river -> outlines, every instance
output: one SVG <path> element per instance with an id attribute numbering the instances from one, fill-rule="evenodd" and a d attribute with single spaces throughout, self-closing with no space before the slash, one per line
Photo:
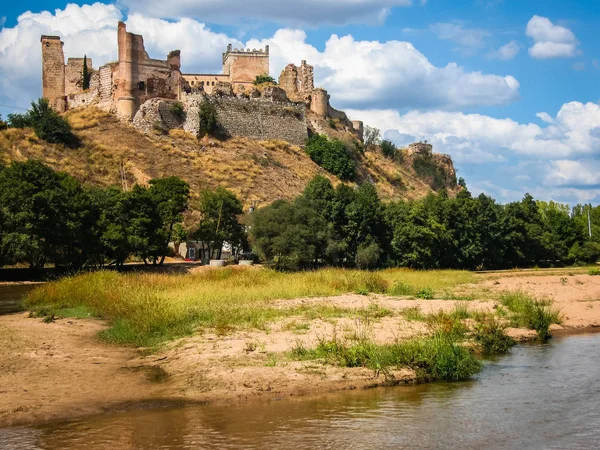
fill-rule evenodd
<path id="1" fill-rule="evenodd" d="M 5 284 L 0 284 L 0 314 L 8 314 L 24 310 L 21 303 L 22 298 L 30 291 L 36 287 L 39 283 L 7 283 Z"/>
<path id="2" fill-rule="evenodd" d="M 10 449 L 119 449 L 266 448 L 270 449 L 361 448 L 594 448 L 600 444 L 600 333 L 556 338 L 546 344 L 522 345 L 513 349 L 510 354 L 488 363 L 476 379 L 466 382 L 432 384 L 336 393 L 316 398 L 300 398 L 232 406 L 209 406 L 193 405 L 139 409 L 48 425 L 0 430 L 0 447 Z"/>

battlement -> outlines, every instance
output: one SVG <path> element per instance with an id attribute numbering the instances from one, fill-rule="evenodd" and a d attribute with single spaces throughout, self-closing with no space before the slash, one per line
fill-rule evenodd
<path id="1" fill-rule="evenodd" d="M 243 49 L 233 48 L 232 44 L 228 44 L 226 51 L 223 54 L 223 63 L 225 64 L 228 57 L 233 56 L 258 56 L 269 57 L 269 45 L 265 46 L 265 49 Z"/>
<path id="2" fill-rule="evenodd" d="M 56 36 L 42 35 L 40 41 L 41 42 L 43 42 L 49 40 L 56 40 L 60 41 L 62 39 L 58 36 Z"/>

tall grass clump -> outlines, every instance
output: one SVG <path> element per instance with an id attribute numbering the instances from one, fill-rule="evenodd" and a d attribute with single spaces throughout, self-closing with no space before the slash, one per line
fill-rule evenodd
<path id="1" fill-rule="evenodd" d="M 600 276 L 600 269 L 590 269 L 588 272 L 589 275 L 592 276 Z"/>
<path id="2" fill-rule="evenodd" d="M 89 308 L 98 316 L 108 320 L 112 327 L 101 334 L 103 338 L 113 342 L 143 346 L 154 346 L 165 341 L 190 334 L 200 327 L 211 327 L 221 331 L 236 328 L 264 328 L 266 324 L 279 318 L 299 313 L 297 307 L 285 307 L 285 299 L 320 296 L 332 296 L 364 290 L 370 292 L 385 292 L 389 284 L 376 273 L 354 270 L 328 269 L 311 272 L 282 273 L 266 269 L 227 268 L 215 270 L 207 270 L 188 275 L 166 274 L 126 274 L 110 271 L 94 272 L 67 278 L 46 284 L 31 292 L 26 300 L 26 307 L 34 311 L 44 311 L 58 315 L 60 310 L 82 306 Z M 274 300 L 282 300 L 284 304 L 273 305 Z"/>
<path id="3" fill-rule="evenodd" d="M 491 314 L 484 314 L 479 317 L 477 322 L 474 327 L 474 340 L 480 344 L 483 353 L 487 355 L 506 353 L 510 348 L 516 344 L 515 340 L 506 334 L 507 325 Z"/>
<path id="4" fill-rule="evenodd" d="M 507 292 L 501 295 L 501 302 L 510 312 L 509 317 L 511 326 L 536 330 L 538 336 L 541 340 L 545 340 L 550 337 L 549 328 L 551 324 L 560 324 L 562 321 L 561 315 L 559 311 L 550 307 L 552 301 L 538 300 L 521 291 Z"/>
<path id="5" fill-rule="evenodd" d="M 316 348 L 311 350 L 302 347 L 300 352 L 297 348 L 289 356 L 304 360 L 313 359 L 323 359 L 328 362 L 344 367 L 365 367 L 391 378 L 391 371 L 395 368 L 407 367 L 414 370 L 418 379 L 424 381 L 446 380 L 451 381 L 465 380 L 470 378 L 481 370 L 481 363 L 464 347 L 458 344 L 453 337 L 442 332 L 436 332 L 432 336 L 415 338 L 402 342 L 385 345 L 379 345 L 368 339 L 364 338 L 351 342 L 344 341 L 335 336 L 329 340 L 322 339 Z"/>

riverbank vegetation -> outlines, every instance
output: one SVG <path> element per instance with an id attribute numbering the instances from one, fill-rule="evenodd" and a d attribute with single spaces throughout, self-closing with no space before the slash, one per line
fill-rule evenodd
<path id="1" fill-rule="evenodd" d="M 67 278 L 41 286 L 28 296 L 25 305 L 37 315 L 56 316 L 64 315 L 64 309 L 86 307 L 91 314 L 108 320 L 112 327 L 102 335 L 109 341 L 140 346 L 149 346 L 192 333 L 199 328 L 210 327 L 222 332 L 240 327 L 264 329 L 274 319 L 296 315 L 307 315 L 317 317 L 321 314 L 342 316 L 354 312 L 345 309 L 302 306 L 283 307 L 274 305 L 275 300 L 339 295 L 349 293 L 386 293 L 391 285 L 400 280 L 416 289 L 429 283 L 439 289 L 447 289 L 472 280 L 472 274 L 458 271 L 416 272 L 398 269 L 374 272 L 339 269 L 327 269 L 309 272 L 283 273 L 266 269 L 245 269 L 240 267 L 217 270 L 206 270 L 187 275 L 151 274 L 125 274 L 109 271 L 100 271 Z"/>

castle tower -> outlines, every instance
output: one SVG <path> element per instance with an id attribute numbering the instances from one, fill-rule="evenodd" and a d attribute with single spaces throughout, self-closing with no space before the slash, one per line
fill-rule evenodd
<path id="1" fill-rule="evenodd" d="M 125 23 L 119 20 L 118 27 L 118 51 L 119 65 L 116 94 L 117 106 L 116 104 L 117 115 L 123 118 L 132 119 L 137 109 L 135 94 L 136 82 L 136 73 L 134 73 L 134 69 L 140 57 L 138 50 L 139 43 L 135 41 L 140 40 L 143 49 L 143 41 L 141 36 L 127 33 Z"/>
<path id="2" fill-rule="evenodd" d="M 320 88 L 316 88 L 311 93 L 311 98 L 310 109 L 318 116 L 323 118 L 327 117 L 329 108 L 329 96 L 326 90 Z"/>
<path id="3" fill-rule="evenodd" d="M 42 97 L 46 98 L 52 108 L 59 112 L 64 112 L 66 109 L 65 86 L 65 69 L 63 47 L 63 43 L 58 36 L 51 36 L 41 35 L 42 53 Z"/>
<path id="4" fill-rule="evenodd" d="M 270 70 L 269 63 L 269 46 L 266 46 L 264 50 L 249 49 L 245 50 L 233 49 L 231 44 L 229 44 L 225 53 L 223 53 L 223 74 L 229 75 L 229 82 L 233 85 L 251 85 L 257 76 L 262 75 L 268 75 Z"/>

